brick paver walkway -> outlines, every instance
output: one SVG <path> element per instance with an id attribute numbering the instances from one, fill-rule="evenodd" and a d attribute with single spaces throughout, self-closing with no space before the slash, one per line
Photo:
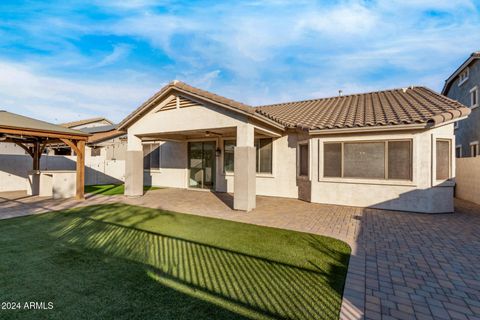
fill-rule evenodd
<path id="1" fill-rule="evenodd" d="M 126 203 L 220 218 L 331 236 L 347 242 L 353 248 L 350 262 L 341 315 L 343 319 L 480 319 L 480 206 L 456 200 L 456 214 L 442 214 L 432 215 L 314 204 L 292 199 L 257 197 L 257 209 L 249 213 L 237 212 L 230 209 L 232 201 L 231 195 L 187 190 L 163 189 L 149 192 L 141 198 L 109 197 L 97 196 L 80 203 L 71 199 L 63 201 L 23 197 L 19 193 L 0 194 L 0 219 L 20 215 L 30 214 L 82 205 L 122 201 Z"/>

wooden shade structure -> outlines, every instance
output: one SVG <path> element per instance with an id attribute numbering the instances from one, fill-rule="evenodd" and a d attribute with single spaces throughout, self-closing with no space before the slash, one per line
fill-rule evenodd
<path id="1" fill-rule="evenodd" d="M 89 134 L 84 132 L 67 128 L 57 125 L 12 113 L 6 111 L 0 110 L 0 142 L 15 143 L 26 151 L 33 158 L 32 169 L 36 171 L 40 170 L 40 159 L 43 152 L 47 145 L 52 144 L 66 144 L 77 154 L 76 169 L 76 199 L 80 200 L 84 199 L 85 169 L 85 144 L 88 138 Z"/>

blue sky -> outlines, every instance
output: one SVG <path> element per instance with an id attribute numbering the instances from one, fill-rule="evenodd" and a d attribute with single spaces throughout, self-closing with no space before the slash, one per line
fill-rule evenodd
<path id="1" fill-rule="evenodd" d="M 174 79 L 253 105 L 336 95 L 339 89 L 350 93 L 423 84 L 439 92 L 444 81 L 470 53 L 480 49 L 480 1 L 459 0 L 303 1 L 268 0 L 264 1 L 151 1 L 147 0 L 117 1 L 15 1 L 1 0 L 0 5 L 0 108 L 54 122 L 67 121 L 96 116 L 103 116 L 119 121 L 168 82 Z"/>

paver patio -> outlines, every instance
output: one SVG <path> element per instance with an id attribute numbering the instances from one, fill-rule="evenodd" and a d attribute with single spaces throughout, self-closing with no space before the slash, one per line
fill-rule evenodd
<path id="1" fill-rule="evenodd" d="M 301 231 L 330 236 L 340 239 L 350 244 L 352 252 L 344 295 L 341 318 L 352 319 L 480 319 L 480 233 L 478 229 L 480 222 L 480 206 L 456 199 L 456 214 L 419 214 L 306 203 L 298 200 L 266 197 L 257 197 L 257 209 L 249 213 L 237 212 L 230 209 L 232 201 L 231 195 L 196 191 L 172 189 L 148 191 L 145 196 L 138 198 L 126 198 L 122 196 L 94 196 L 81 203 L 71 200 L 54 200 L 35 197 L 26 197 L 21 193 L 0 193 L 0 219 L 20 215 L 31 214 L 83 205 L 114 202 L 119 202 L 194 214 Z"/>

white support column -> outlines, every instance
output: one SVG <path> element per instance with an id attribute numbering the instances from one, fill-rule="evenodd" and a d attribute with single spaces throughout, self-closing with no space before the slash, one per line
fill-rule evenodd
<path id="1" fill-rule="evenodd" d="M 236 146 L 234 150 L 234 210 L 252 211 L 256 205 L 256 155 L 254 143 L 254 127 L 250 124 L 247 123 L 237 126 L 237 131 Z"/>
<path id="2" fill-rule="evenodd" d="M 125 195 L 134 197 L 143 195 L 143 180 L 144 176 L 143 167 L 143 148 L 141 139 L 132 134 L 128 133 L 128 145 L 126 154 L 125 173 Z"/>

